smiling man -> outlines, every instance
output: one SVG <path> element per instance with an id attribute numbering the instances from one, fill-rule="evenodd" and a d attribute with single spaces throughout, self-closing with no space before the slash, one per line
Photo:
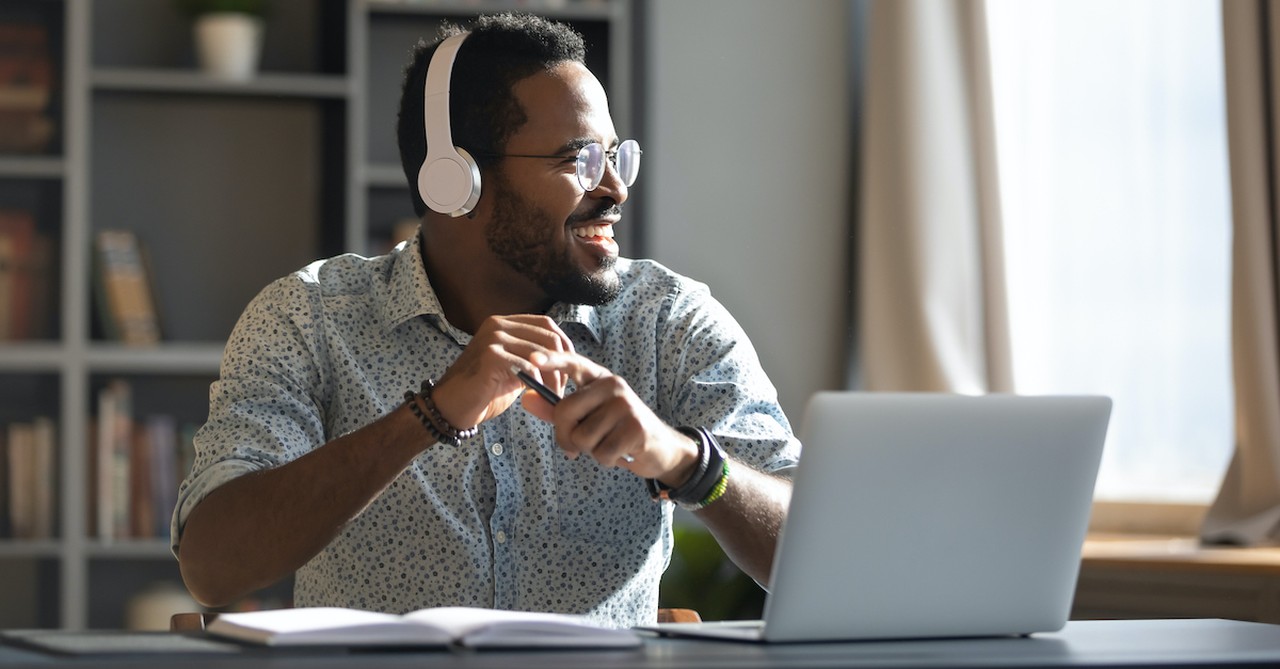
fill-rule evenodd
<path id="1" fill-rule="evenodd" d="M 218 382 L 212 386 L 209 422 L 196 435 L 197 462 L 181 489 L 171 532 L 184 579 L 199 602 L 219 606 L 294 573 L 296 606 L 344 606 L 394 612 L 449 605 L 580 613 L 614 627 L 653 622 L 660 578 L 671 551 L 673 504 L 691 508 L 743 570 L 766 584 L 791 485 L 779 473 L 797 463 L 799 447 L 746 335 L 704 286 L 650 261 L 620 258 L 613 235 L 640 167 L 640 146 L 616 135 L 603 87 L 586 67 L 581 36 L 562 25 L 527 15 L 484 16 L 466 32 L 450 28 L 437 44 L 418 44 L 406 73 L 398 130 L 403 164 L 421 222 L 419 237 L 378 258 L 346 255 L 321 261 L 271 284 L 249 305 L 228 342 Z M 565 398 L 554 404 L 526 389 L 517 372 L 540 379 Z M 453 196 L 452 163 L 478 175 L 477 185 L 464 178 L 459 205 L 438 203 Z M 443 90 L 445 115 L 433 121 L 432 93 Z M 432 160 L 450 145 L 459 149 L 441 169 Z"/>

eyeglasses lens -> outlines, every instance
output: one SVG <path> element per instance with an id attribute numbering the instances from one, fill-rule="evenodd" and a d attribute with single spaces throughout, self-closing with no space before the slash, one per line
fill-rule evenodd
<path id="1" fill-rule="evenodd" d="M 605 161 L 613 162 L 618 178 L 628 187 L 635 183 L 639 170 L 641 151 L 637 140 L 630 139 L 623 142 L 611 156 L 600 143 L 592 143 L 582 148 L 579 153 L 576 167 L 578 179 L 584 190 L 591 191 L 598 187 L 604 176 L 606 168 Z"/>
<path id="2" fill-rule="evenodd" d="M 617 161 L 615 165 L 619 176 L 623 183 L 629 187 L 635 183 L 639 171 L 641 151 L 637 140 L 630 139 L 624 141 L 619 147 L 617 154 Z"/>
<path id="3" fill-rule="evenodd" d="M 581 149 L 578 156 L 577 165 L 577 176 L 584 190 L 590 191 L 595 189 L 600 183 L 604 176 L 606 155 L 603 146 L 598 143 L 591 143 Z"/>

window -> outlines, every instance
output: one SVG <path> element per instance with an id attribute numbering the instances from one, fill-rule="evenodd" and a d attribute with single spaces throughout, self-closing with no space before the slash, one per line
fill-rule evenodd
<path id="1" fill-rule="evenodd" d="M 1233 415 L 1229 339 L 1230 221 L 1220 14 L 1218 0 L 1081 0 L 1046 2 L 991 0 L 987 3 L 1009 292 L 1015 387 L 1021 393 L 1104 393 L 1115 401 L 1097 494 L 1099 500 L 1209 502 L 1219 484 L 1231 451 Z"/>

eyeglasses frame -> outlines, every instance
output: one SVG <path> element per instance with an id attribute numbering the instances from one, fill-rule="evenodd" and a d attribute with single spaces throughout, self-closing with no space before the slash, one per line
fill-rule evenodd
<path id="1" fill-rule="evenodd" d="M 628 139 L 619 143 L 618 147 L 612 150 L 603 150 L 606 158 L 606 170 L 610 164 L 617 175 L 619 172 L 618 159 L 622 145 L 629 141 L 634 142 L 636 146 L 636 157 L 638 158 L 644 153 L 635 139 Z M 568 160 L 571 156 L 563 154 L 509 154 L 483 153 L 478 155 L 494 158 L 526 158 Z M 599 142 L 592 142 L 580 147 L 573 158 L 578 161 L 582 161 L 583 152 L 593 145 L 604 146 Z M 590 192 L 598 188 L 599 183 L 589 189 L 582 179 L 582 175 L 575 170 L 575 175 L 578 179 L 580 185 L 586 192 Z M 635 178 L 630 183 L 624 184 L 629 187 L 635 183 Z M 603 172 L 600 179 L 603 180 Z"/>

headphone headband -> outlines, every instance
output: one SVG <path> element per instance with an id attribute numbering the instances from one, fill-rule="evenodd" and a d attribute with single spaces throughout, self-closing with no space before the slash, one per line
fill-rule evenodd
<path id="1" fill-rule="evenodd" d="M 426 140 L 426 155 L 418 176 L 418 190 L 424 202 L 431 210 L 455 217 L 468 214 L 480 198 L 480 174 L 477 164 L 466 151 L 454 145 L 451 134 L 449 103 L 452 67 L 459 49 L 469 33 L 462 33 L 445 39 L 436 48 L 429 65 L 424 83 L 424 129 Z"/>

